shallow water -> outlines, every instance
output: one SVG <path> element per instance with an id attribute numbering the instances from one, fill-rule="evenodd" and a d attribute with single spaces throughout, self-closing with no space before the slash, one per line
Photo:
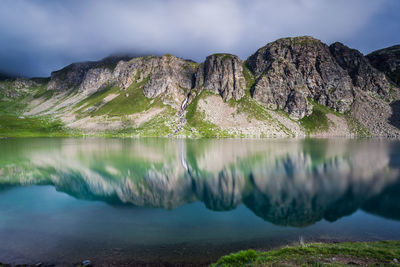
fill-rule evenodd
<path id="1" fill-rule="evenodd" d="M 400 142 L 388 140 L 351 140 L 347 139 L 315 140 L 178 140 L 156 139 L 12 139 L 0 140 L 0 241 L 0 261 L 14 264 L 42 262 L 69 265 L 89 258 L 97 265 L 116 266 L 145 263 L 206 264 L 229 252 L 250 248 L 267 249 L 300 242 L 322 241 L 373 240 L 400 239 Z"/>

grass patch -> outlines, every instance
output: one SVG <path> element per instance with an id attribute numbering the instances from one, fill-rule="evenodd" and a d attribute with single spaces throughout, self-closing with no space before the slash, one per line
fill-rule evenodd
<path id="1" fill-rule="evenodd" d="M 7 114 L 9 115 L 18 116 L 22 114 L 27 105 L 25 101 L 24 102 L 22 97 L 22 99 L 16 99 L 11 101 L 1 100 L 0 98 L 0 115 L 4 114 L 3 115 Z"/>
<path id="2" fill-rule="evenodd" d="M 314 106 L 312 114 L 301 119 L 300 118 L 300 122 L 305 129 L 307 134 L 309 134 L 319 132 L 323 132 L 329 130 L 329 121 L 324 111 L 318 107 Z"/>
<path id="3" fill-rule="evenodd" d="M 111 132 L 108 132 L 104 135 L 112 137 L 128 137 L 132 136 L 149 137 L 165 137 L 172 133 L 175 126 L 172 121 L 174 116 L 175 116 L 176 112 L 172 107 L 166 106 L 164 111 L 160 114 L 154 117 L 148 121 L 142 124 L 138 127 L 126 125 L 127 126 L 123 129 Z"/>
<path id="4" fill-rule="evenodd" d="M 265 108 L 250 96 L 250 91 L 246 90 L 244 95 L 240 100 L 236 101 L 234 99 L 230 99 L 229 101 L 229 105 L 232 106 L 237 106 L 237 112 L 240 113 L 246 113 L 251 121 L 253 118 L 260 121 L 271 121 L 272 119 L 271 115 L 265 109 Z"/>
<path id="5" fill-rule="evenodd" d="M 400 253 L 400 241 L 381 241 L 379 242 L 352 242 L 332 244 L 318 243 L 309 244 L 304 246 L 294 246 L 266 252 L 259 252 L 252 250 L 242 251 L 221 257 L 216 264 L 210 266 L 272 266 L 277 265 L 294 266 L 347 266 L 355 263 L 358 265 L 395 265 L 393 260 L 399 257 Z"/>
<path id="6" fill-rule="evenodd" d="M 120 89 L 117 87 L 108 86 L 102 90 L 96 92 L 92 94 L 88 97 L 78 103 L 74 106 L 74 109 L 78 109 L 76 113 L 82 113 L 84 109 L 91 106 L 95 107 L 100 105 L 105 97 L 112 93 L 117 93 Z"/>
<path id="7" fill-rule="evenodd" d="M 37 99 L 38 98 L 44 98 L 46 100 L 50 99 L 53 95 L 54 94 L 54 90 L 47 90 L 47 85 L 43 85 L 41 86 L 40 86 L 36 93 L 33 96 L 33 98 Z"/>
<path id="8" fill-rule="evenodd" d="M 200 99 L 204 99 L 211 95 L 215 95 L 213 93 L 203 90 L 200 94 L 196 96 L 188 106 L 186 116 L 188 126 L 196 129 L 200 137 L 204 137 L 208 138 L 215 137 L 231 137 L 231 135 L 216 125 L 206 120 L 204 112 L 198 111 L 198 103 Z"/>
<path id="9" fill-rule="evenodd" d="M 136 113 L 149 109 L 152 103 L 152 99 L 146 97 L 143 92 L 143 86 L 149 81 L 150 75 L 140 82 L 135 82 L 125 91 L 121 90 L 119 96 L 118 96 L 109 102 L 105 104 L 91 114 L 91 115 L 96 116 L 106 115 L 111 116 L 118 116 Z"/>
<path id="10" fill-rule="evenodd" d="M 55 120 L 48 116 L 38 117 L 17 117 L 12 115 L 8 115 L 0 114 L 0 137 L 22 137 L 45 136 L 61 136 L 74 135 L 65 129 L 63 124 L 59 121 Z"/>
<path id="11" fill-rule="evenodd" d="M 251 89 L 255 84 L 256 83 L 256 79 L 252 72 L 250 70 L 247 66 L 245 62 L 242 65 L 243 73 L 246 83 L 246 87 L 247 89 Z"/>
<path id="12" fill-rule="evenodd" d="M 301 119 L 299 121 L 304 128 L 306 132 L 307 135 L 314 133 L 328 131 L 330 125 L 329 120 L 326 115 L 326 114 L 331 113 L 337 116 L 344 116 L 338 112 L 335 111 L 314 101 L 309 99 L 308 101 L 313 105 L 313 109 L 312 114 Z"/>

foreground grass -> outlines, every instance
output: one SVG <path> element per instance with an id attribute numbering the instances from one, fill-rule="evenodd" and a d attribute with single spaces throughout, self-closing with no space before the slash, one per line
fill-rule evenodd
<path id="1" fill-rule="evenodd" d="M 289 247 L 265 252 L 260 252 L 252 250 L 242 251 L 225 256 L 219 259 L 217 263 L 210 266 L 340 266 L 357 265 L 398 266 L 398 262 L 400 255 L 400 241 L 381 241 L 379 242 L 352 242 L 332 244 L 318 243 L 314 243 L 306 245 Z"/>

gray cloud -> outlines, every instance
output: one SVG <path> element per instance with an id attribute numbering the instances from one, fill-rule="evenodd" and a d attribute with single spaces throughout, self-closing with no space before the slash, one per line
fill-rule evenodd
<path id="1" fill-rule="evenodd" d="M 47 76 L 52 71 L 75 61 L 95 60 L 117 52 L 140 54 L 158 54 L 169 53 L 182 57 L 201 61 L 209 54 L 217 52 L 231 52 L 245 59 L 258 48 L 280 37 L 304 35 L 311 35 L 328 43 L 339 40 L 364 52 L 368 52 L 374 49 L 400 42 L 398 16 L 400 12 L 400 1 L 394 0 L 256 0 L 156 0 L 150 1 L 104 0 L 72 0 L 68 1 L 22 0 L 0 0 L 0 70 L 15 74 Z"/>

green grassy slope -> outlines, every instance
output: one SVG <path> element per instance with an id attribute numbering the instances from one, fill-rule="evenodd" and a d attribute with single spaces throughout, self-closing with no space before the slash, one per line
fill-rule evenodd
<path id="1" fill-rule="evenodd" d="M 342 266 L 357 265 L 394 266 L 398 266 L 398 260 L 400 253 L 400 241 L 381 241 L 379 242 L 352 242 L 332 244 L 318 243 L 309 244 L 302 246 L 289 247 L 265 252 L 250 250 L 242 251 L 221 257 L 216 263 L 210 266 L 303 266 Z"/>

